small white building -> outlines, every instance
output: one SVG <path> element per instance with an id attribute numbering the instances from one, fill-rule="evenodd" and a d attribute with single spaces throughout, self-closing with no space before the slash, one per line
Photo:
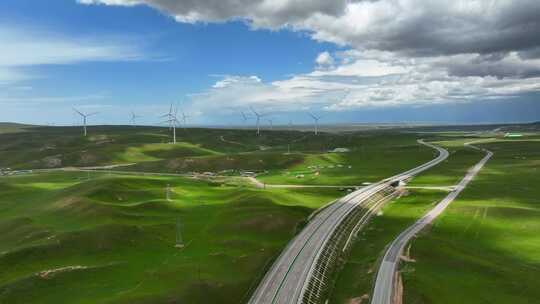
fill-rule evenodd
<path id="1" fill-rule="evenodd" d="M 350 149 L 346 148 L 333 148 L 335 149 L 328 151 L 331 153 L 343 153 L 350 152 Z"/>
<path id="2" fill-rule="evenodd" d="M 507 133 L 503 136 L 509 138 L 516 138 L 524 136 L 522 134 L 514 133 Z"/>

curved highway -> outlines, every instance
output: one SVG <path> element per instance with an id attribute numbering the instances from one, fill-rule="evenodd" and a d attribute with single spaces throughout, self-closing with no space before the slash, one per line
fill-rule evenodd
<path id="1" fill-rule="evenodd" d="M 484 165 L 491 157 L 493 153 L 487 150 L 478 148 L 468 144 L 464 145 L 487 152 L 485 156 L 475 166 L 470 169 L 454 190 L 440 202 L 428 213 L 404 231 L 391 243 L 386 252 L 377 274 L 374 291 L 371 304 L 392 304 L 394 300 L 394 293 L 396 282 L 397 271 L 402 251 L 408 242 L 420 231 L 444 211 L 450 203 L 454 200 L 481 169 Z"/>
<path id="2" fill-rule="evenodd" d="M 286 247 L 260 283 L 249 302 L 253 304 L 301 303 L 303 294 L 306 290 L 311 275 L 318 259 L 333 233 L 345 217 L 375 194 L 395 183 L 409 178 L 440 163 L 448 157 L 448 152 L 444 149 L 419 140 L 418 142 L 437 150 L 439 154 L 436 158 L 422 165 L 374 184 L 367 186 L 347 195 L 321 211 L 307 225 Z"/>

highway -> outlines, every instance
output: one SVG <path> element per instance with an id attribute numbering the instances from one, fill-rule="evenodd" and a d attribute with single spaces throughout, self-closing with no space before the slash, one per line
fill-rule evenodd
<path id="1" fill-rule="evenodd" d="M 339 225 L 355 208 L 364 204 L 370 197 L 388 187 L 392 184 L 411 177 L 438 164 L 448 157 L 448 152 L 444 149 L 419 140 L 418 142 L 437 150 L 438 156 L 425 164 L 360 189 L 337 200 L 312 218 L 306 226 L 286 247 L 266 274 L 253 294 L 249 302 L 253 304 L 267 304 L 301 303 L 317 262 L 330 238 Z"/>
<path id="2" fill-rule="evenodd" d="M 420 231 L 442 213 L 455 198 L 459 195 L 482 168 L 486 162 L 490 159 L 493 153 L 490 151 L 472 146 L 469 142 L 466 146 L 486 152 L 486 154 L 475 166 L 471 168 L 455 188 L 455 190 L 450 193 L 429 212 L 404 231 L 389 245 L 378 270 L 373 294 L 371 304 L 389 304 L 396 303 L 394 297 L 400 295 L 395 295 L 397 272 L 402 252 L 407 243 Z"/>

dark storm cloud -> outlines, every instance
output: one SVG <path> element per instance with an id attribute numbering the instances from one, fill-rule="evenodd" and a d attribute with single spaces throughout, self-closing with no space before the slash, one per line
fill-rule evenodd
<path id="1" fill-rule="evenodd" d="M 479 8 L 472 8 L 468 10 L 460 6 L 464 1 L 415 1 L 418 5 L 397 13 L 394 19 L 388 20 L 384 18 L 379 22 L 373 22 L 371 30 L 347 37 L 351 44 L 360 48 L 376 49 L 388 51 L 399 52 L 409 56 L 429 56 L 471 53 L 485 54 L 532 49 L 540 45 L 540 1 L 469 1 L 469 3 L 485 3 Z"/>
<path id="2" fill-rule="evenodd" d="M 314 14 L 322 14 L 336 16 L 343 14 L 348 2 L 347 0 L 337 0 L 333 1 L 323 0 L 291 0 L 285 1 L 251 0 L 79 0 L 78 2 L 86 4 L 92 4 L 123 5 L 128 6 L 142 4 L 155 8 L 175 17 L 177 20 L 187 22 L 220 22 L 235 19 L 245 19 L 257 26 L 276 28 L 308 18 Z"/>
<path id="3" fill-rule="evenodd" d="M 499 62 L 494 64 L 490 63 L 485 63 L 473 65 L 469 64 L 459 64 L 451 65 L 447 67 L 449 75 L 461 77 L 474 76 L 484 77 L 489 76 L 500 78 L 525 78 L 540 77 L 540 69 L 537 67 L 530 67 L 526 65 L 516 65 Z"/>
<path id="4" fill-rule="evenodd" d="M 111 5 L 130 5 L 145 4 L 173 16 L 180 22 L 218 22 L 241 18 L 256 27 L 278 28 L 287 27 L 310 31 L 318 39 L 348 44 L 360 49 L 375 49 L 402 53 L 408 56 L 427 56 L 472 53 L 486 54 L 499 52 L 524 51 L 540 46 L 540 1 L 536 0 L 453 0 L 381 0 L 377 1 L 317 0 L 286 0 L 282 1 L 262 0 L 77 0 L 87 4 L 99 3 Z"/>
<path id="5" fill-rule="evenodd" d="M 495 53 L 486 55 L 478 55 L 471 58 L 464 58 L 459 56 L 450 58 L 436 62 L 431 66 L 445 68 L 450 76 L 464 77 L 473 76 L 485 77 L 490 76 L 495 77 L 500 79 L 505 78 L 527 78 L 540 77 L 540 61 L 531 61 L 523 60 L 520 56 L 515 53 Z"/>
<path id="6" fill-rule="evenodd" d="M 519 52 L 519 54 L 520 58 L 525 59 L 540 59 L 540 47 L 535 48 Z"/>

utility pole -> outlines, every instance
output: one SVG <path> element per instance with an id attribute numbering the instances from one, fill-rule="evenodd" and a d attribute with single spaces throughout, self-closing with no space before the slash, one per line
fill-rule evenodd
<path id="1" fill-rule="evenodd" d="M 287 154 L 290 154 L 290 146 L 292 143 L 293 138 L 292 134 L 293 134 L 292 124 L 292 120 L 290 120 L 289 123 L 289 142 L 287 146 Z"/>
<path id="2" fill-rule="evenodd" d="M 183 240 L 181 234 L 181 226 L 180 217 L 177 217 L 176 226 L 176 242 L 175 247 L 178 248 L 182 248 L 184 247 Z"/>

